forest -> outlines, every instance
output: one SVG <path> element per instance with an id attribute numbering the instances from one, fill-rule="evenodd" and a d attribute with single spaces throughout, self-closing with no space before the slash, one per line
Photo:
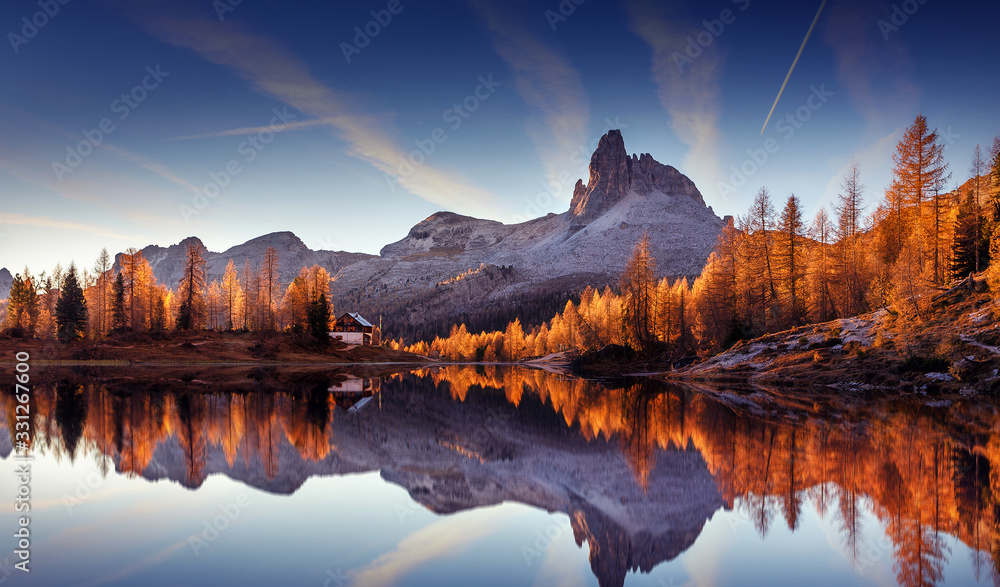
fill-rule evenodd
<path id="1" fill-rule="evenodd" d="M 762 186 L 748 210 L 724 228 L 701 274 L 692 280 L 659 278 L 646 238 L 638 243 L 627 266 L 623 269 L 618 290 L 585 288 L 577 303 L 570 299 L 562 310 L 540 325 L 527 329 L 517 318 L 503 329 L 472 334 L 463 323 L 452 327 L 449 335 L 401 347 L 419 354 L 436 354 L 457 361 L 510 361 L 573 349 L 588 350 L 614 344 L 676 357 L 711 356 L 743 340 L 807 324 L 854 316 L 883 307 L 909 327 L 916 328 L 928 317 L 932 295 L 971 274 L 986 272 L 995 298 L 1000 294 L 1000 136 L 984 149 L 976 145 L 966 183 L 947 189 L 952 178 L 941 135 L 919 114 L 898 141 L 893 158 L 892 181 L 873 208 L 866 202 L 861 163 L 853 159 L 845 174 L 832 210 L 821 208 L 811 222 L 803 219 L 801 198 L 792 193 L 780 203 Z"/>
<path id="2" fill-rule="evenodd" d="M 28 268 L 15 276 L 2 316 L 4 336 L 63 340 L 100 339 L 116 333 L 164 332 L 174 330 L 262 331 L 284 331 L 313 334 L 318 340 L 326 340 L 335 310 L 328 300 L 331 278 L 326 269 L 320 266 L 304 267 L 290 283 L 284 285 L 279 278 L 279 254 L 272 246 L 268 248 L 258 264 L 246 259 L 239 269 L 230 258 L 222 279 L 207 282 L 203 249 L 198 245 L 188 245 L 183 275 L 176 289 L 158 283 L 149 262 L 140 250 L 130 248 L 113 263 L 106 249 L 102 251 L 93 268 L 80 271 L 72 264 L 65 272 L 59 265 L 49 274 L 32 275 Z"/>

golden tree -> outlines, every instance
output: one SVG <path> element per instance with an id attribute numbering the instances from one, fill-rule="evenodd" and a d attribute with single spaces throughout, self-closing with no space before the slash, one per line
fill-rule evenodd
<path id="1" fill-rule="evenodd" d="M 221 286 L 226 310 L 226 329 L 231 330 L 235 329 L 240 315 L 244 296 L 233 260 L 229 259 L 225 271 Z"/>
<path id="2" fill-rule="evenodd" d="M 279 256 L 277 250 L 272 247 L 267 247 L 260 271 L 260 284 L 262 299 L 262 329 L 274 329 L 276 325 L 275 318 L 276 302 L 280 294 L 279 271 Z"/>
<path id="3" fill-rule="evenodd" d="M 644 232 L 642 237 L 633 252 L 620 279 L 623 339 L 627 345 L 637 349 L 646 349 L 654 339 L 652 311 L 655 307 L 655 298 L 656 286 L 654 281 L 655 269 L 655 259 L 651 252 L 648 234 Z"/>
<path id="4" fill-rule="evenodd" d="M 925 116 L 918 114 L 913 124 L 908 127 L 899 143 L 893 156 L 892 184 L 887 192 L 887 200 L 891 202 L 897 226 L 894 231 L 896 256 L 889 255 L 887 259 L 893 262 L 904 247 L 904 243 L 912 230 L 920 230 L 922 238 L 917 243 L 917 265 L 922 269 L 925 255 L 923 239 L 929 239 L 935 243 L 939 237 L 936 218 L 925 218 L 924 206 L 931 198 L 935 192 L 939 192 L 950 177 L 944 157 L 944 147 L 936 130 L 930 130 Z M 903 210 L 903 206 L 909 207 L 913 221 L 911 225 Z M 912 254 L 913 246 L 907 246 L 907 250 Z M 913 264 L 909 261 L 905 261 L 906 267 Z"/>

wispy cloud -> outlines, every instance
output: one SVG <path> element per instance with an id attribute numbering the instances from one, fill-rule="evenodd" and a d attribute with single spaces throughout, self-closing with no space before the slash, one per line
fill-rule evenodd
<path id="1" fill-rule="evenodd" d="M 309 72 L 304 62 L 275 40 L 249 32 L 236 22 L 221 23 L 201 15 L 177 16 L 170 3 L 149 1 L 136 19 L 148 32 L 166 43 L 191 50 L 206 60 L 227 68 L 247 81 L 256 91 L 274 98 L 301 112 L 325 122 L 348 146 L 348 153 L 371 164 L 380 171 L 396 176 L 401 162 L 409 155 L 395 143 L 391 126 L 385 122 L 385 116 L 372 112 L 348 95 L 316 80 Z M 470 213 L 495 214 L 496 198 L 458 175 L 442 171 L 426 164 L 417 167 L 413 173 L 398 179 L 399 184 L 406 190 L 435 204 Z"/>
<path id="2" fill-rule="evenodd" d="M 517 91 L 534 113 L 532 120 L 528 120 L 527 131 L 544 163 L 549 179 L 556 180 L 559 174 L 573 168 L 570 162 L 571 155 L 585 145 L 590 114 L 589 104 L 578 72 L 565 58 L 533 36 L 523 27 L 509 17 L 509 12 L 503 5 L 482 0 L 469 0 L 482 16 L 490 33 L 496 53 L 508 63 L 514 75 Z"/>
<path id="3" fill-rule="evenodd" d="M 880 135 L 886 131 L 886 123 L 891 129 L 896 126 L 900 113 L 911 117 L 917 110 L 919 91 L 910 74 L 913 66 L 902 42 L 885 42 L 877 32 L 877 21 L 890 13 L 887 1 L 845 0 L 831 5 L 828 14 L 829 20 L 824 31 L 824 41 L 833 48 L 838 79 L 845 88 L 852 105 L 865 119 L 871 131 Z"/>
<path id="4" fill-rule="evenodd" d="M 78 222 L 53 219 L 48 217 L 40 216 L 30 216 L 14 213 L 6 214 L 0 214 L 0 225 L 20 225 L 41 228 L 50 228 L 65 229 L 83 232 L 106 238 L 130 241 L 140 241 L 143 237 L 139 235 L 128 235 L 111 230 L 103 226 Z"/>
<path id="5" fill-rule="evenodd" d="M 692 176 L 698 185 L 713 185 L 722 177 L 719 152 L 721 137 L 718 126 L 720 115 L 720 79 L 723 69 L 723 60 L 717 44 L 705 49 L 703 54 L 681 68 L 673 58 L 674 53 L 684 51 L 688 36 L 697 34 L 697 26 L 668 13 L 666 4 L 649 0 L 633 0 L 627 4 L 632 30 L 652 48 L 652 77 L 658 88 L 658 98 L 669 116 L 671 128 L 678 139 L 690 148 L 683 161 L 686 173 Z"/>
<path id="6" fill-rule="evenodd" d="M 253 127 L 243 127 L 232 129 L 175 137 L 168 140 L 176 141 L 233 136 L 242 136 L 258 134 L 262 132 L 275 130 L 270 126 L 257 126 Z M 335 121 L 335 119 L 311 119 L 309 120 L 289 122 L 280 126 L 282 132 L 302 130 L 308 130 L 319 127 L 331 126 Z"/>
<path id="7" fill-rule="evenodd" d="M 122 148 L 107 144 L 101 145 L 101 147 L 108 151 L 113 153 L 125 160 L 136 164 L 146 169 L 175 184 L 190 190 L 195 190 L 197 187 L 180 177 L 167 167 L 145 157 Z"/>
<path id="8" fill-rule="evenodd" d="M 79 143 L 81 136 L 33 114 L 0 103 L 0 135 L 9 139 L 0 143 L 0 169 L 24 183 L 68 200 L 76 201 L 110 210 L 143 222 L 154 222 L 160 219 L 156 213 L 147 213 L 145 207 L 135 205 L 135 193 L 140 192 L 150 195 L 163 195 L 160 185 L 148 182 L 146 177 L 133 176 L 128 168 L 115 163 L 122 162 L 143 168 L 175 185 L 191 190 L 196 187 L 168 167 L 145 156 L 112 144 L 113 137 L 109 137 L 93 148 L 94 152 L 76 167 L 64 173 L 60 182 L 52 167 L 52 162 L 63 164 L 67 146 Z M 116 177 L 114 181 L 107 181 L 110 176 Z M 114 158 L 102 157 L 110 153 Z"/>

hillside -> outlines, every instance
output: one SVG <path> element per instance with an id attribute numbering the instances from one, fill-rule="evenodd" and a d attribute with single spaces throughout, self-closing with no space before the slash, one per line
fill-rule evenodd
<path id="1" fill-rule="evenodd" d="M 29 352 L 34 363 L 52 362 L 56 363 L 154 365 L 244 365 L 249 364 L 293 366 L 297 364 L 370 363 L 426 363 L 428 358 L 384 347 L 348 345 L 334 341 L 323 348 L 310 341 L 297 340 L 287 333 L 241 333 L 202 331 L 187 332 L 114 334 L 99 341 L 89 340 L 61 343 L 53 340 L 31 339 L 0 339 L 0 354 L 9 362 L 17 352 Z"/>
<path id="2" fill-rule="evenodd" d="M 924 323 L 915 324 L 906 316 L 882 309 L 855 317 L 804 326 L 739 343 L 730 349 L 703 362 L 669 373 L 672 379 L 774 385 L 816 390 L 816 386 L 826 386 L 836 393 L 864 393 L 878 389 L 925 395 L 993 393 L 1000 391 L 1000 325 L 997 320 L 1000 308 L 990 297 L 983 278 L 965 280 L 951 290 L 938 294 Z"/>

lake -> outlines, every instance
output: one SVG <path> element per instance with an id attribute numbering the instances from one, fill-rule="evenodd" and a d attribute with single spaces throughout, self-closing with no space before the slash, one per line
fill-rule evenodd
<path id="1" fill-rule="evenodd" d="M 761 393 L 683 386 L 642 378 L 598 382 L 521 368 L 451 366 L 401 373 L 228 368 L 221 378 L 164 370 L 35 368 L 32 392 L 33 438 L 30 466 L 30 574 L 14 568 L 19 513 L 14 510 L 22 464 L 14 448 L 15 398 L 9 391 L 0 396 L 6 416 L 0 424 L 0 517 L 5 534 L 0 582 L 16 585 L 221 585 L 346 586 L 536 585 L 540 586 L 825 585 L 991 585 L 1000 583 L 1000 467 L 1000 415 L 991 401 L 977 397 L 960 406 L 923 397 L 870 398 L 862 409 L 833 400 L 814 403 L 783 389 L 775 402 L 763 402 Z"/>

